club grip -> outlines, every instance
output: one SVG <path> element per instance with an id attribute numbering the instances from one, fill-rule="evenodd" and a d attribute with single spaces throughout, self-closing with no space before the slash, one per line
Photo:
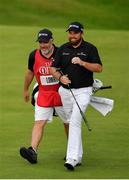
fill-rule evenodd
<path id="1" fill-rule="evenodd" d="M 103 90 L 101 89 L 111 89 L 113 87 L 111 86 L 103 86 L 99 89 Z"/>

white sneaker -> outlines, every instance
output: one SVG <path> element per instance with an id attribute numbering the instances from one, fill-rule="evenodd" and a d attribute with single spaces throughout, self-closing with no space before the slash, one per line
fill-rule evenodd
<path id="1" fill-rule="evenodd" d="M 74 167 L 78 165 L 81 165 L 79 164 L 81 163 L 76 160 L 72 159 L 68 159 L 65 163 L 64 166 L 69 170 L 74 170 Z"/>

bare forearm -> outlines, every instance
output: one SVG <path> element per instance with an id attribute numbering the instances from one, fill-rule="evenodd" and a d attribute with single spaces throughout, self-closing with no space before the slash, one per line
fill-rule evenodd
<path id="1" fill-rule="evenodd" d="M 51 67 L 50 69 L 50 73 L 58 80 L 63 84 L 67 85 L 71 83 L 71 80 L 69 79 L 67 74 L 64 74 L 66 75 L 59 73 L 61 72 L 56 69 L 57 68 Z"/>
<path id="2" fill-rule="evenodd" d="M 34 73 L 32 71 L 28 70 L 27 71 L 25 75 L 24 86 L 24 91 L 28 90 L 31 83 L 34 77 Z"/>
<path id="3" fill-rule="evenodd" d="M 50 67 L 50 74 L 58 80 L 60 80 L 60 77 L 63 75 L 58 71 L 57 70 L 55 67 Z"/>
<path id="4" fill-rule="evenodd" d="M 102 72 L 102 65 L 93 63 L 90 63 L 82 61 L 81 66 L 82 66 L 90 71 L 95 72 Z"/>

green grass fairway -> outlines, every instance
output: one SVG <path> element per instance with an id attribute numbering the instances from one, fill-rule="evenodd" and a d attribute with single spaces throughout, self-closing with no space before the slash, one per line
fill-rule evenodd
<path id="1" fill-rule="evenodd" d="M 65 28 L 72 21 L 78 20 L 82 22 L 86 28 L 91 29 L 114 29 L 129 30 L 129 25 L 128 21 L 129 17 L 129 1 L 127 0 L 71 0 L 53 0 L 55 1 L 49 0 L 11 0 L 13 1 L 7 0 L 0 0 L 0 24 L 7 25 L 18 25 L 37 26 L 41 26 L 43 25 L 48 27 Z"/>
<path id="2" fill-rule="evenodd" d="M 41 144 L 38 153 L 39 163 L 36 165 L 32 165 L 22 159 L 19 154 L 19 146 L 29 146 L 31 135 L 31 131 L 33 124 L 33 107 L 29 104 L 24 103 L 22 95 L 24 74 L 26 70 L 28 54 L 32 49 L 38 47 L 35 42 L 36 34 L 40 29 L 41 27 L 8 26 L 0 25 L 0 32 L 1 41 L 0 46 L 0 178 L 8 179 L 10 178 L 15 179 L 87 179 L 128 179 L 129 177 L 129 91 L 129 69 L 129 31 L 118 31 L 90 30 L 86 31 L 85 38 L 86 40 L 91 42 L 97 46 L 105 68 L 101 74 L 96 74 L 95 77 L 101 79 L 104 83 L 104 85 L 112 85 L 114 89 L 99 91 L 96 95 L 114 99 L 115 101 L 115 106 L 112 113 L 105 117 L 102 116 L 90 107 L 87 112 L 87 117 L 93 130 L 89 133 L 83 123 L 83 136 L 84 150 L 83 165 L 79 167 L 73 172 L 68 172 L 63 165 L 64 163 L 63 159 L 66 149 L 66 138 L 64 134 L 63 126 L 58 118 L 54 118 L 54 122 L 46 126 L 44 139 Z M 60 44 L 67 40 L 67 34 L 65 33 L 65 29 L 57 29 L 53 28 L 54 35 L 56 44 Z"/>

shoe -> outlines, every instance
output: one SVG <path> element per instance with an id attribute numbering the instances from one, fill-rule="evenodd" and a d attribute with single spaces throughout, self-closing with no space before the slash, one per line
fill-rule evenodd
<path id="1" fill-rule="evenodd" d="M 64 166 L 69 170 L 73 171 L 74 169 L 74 167 L 78 166 L 80 163 L 76 160 L 72 159 L 69 159 L 65 162 Z"/>
<path id="2" fill-rule="evenodd" d="M 76 164 L 76 167 L 79 166 L 83 165 L 81 164 L 83 163 L 79 162 Z"/>
<path id="3" fill-rule="evenodd" d="M 79 157 L 78 160 L 78 164 L 77 162 L 76 166 L 81 166 L 82 165 L 81 161 L 82 163 L 82 157 Z"/>
<path id="4" fill-rule="evenodd" d="M 37 162 L 37 154 L 32 147 L 27 148 L 23 147 L 21 147 L 20 150 L 20 154 L 23 158 L 27 160 L 32 164 L 36 164 Z"/>
<path id="5" fill-rule="evenodd" d="M 81 158 L 79 162 L 78 162 L 76 166 L 81 166 L 82 165 L 81 160 Z M 63 160 L 67 161 L 66 160 L 66 156 L 64 156 Z"/>

